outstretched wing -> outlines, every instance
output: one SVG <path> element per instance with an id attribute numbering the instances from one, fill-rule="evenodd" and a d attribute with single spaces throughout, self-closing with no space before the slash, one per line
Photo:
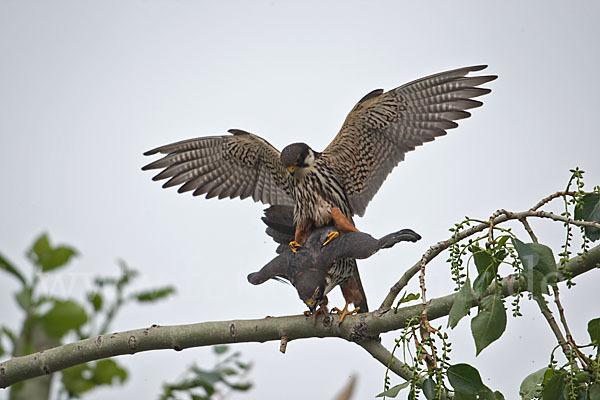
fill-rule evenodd
<path id="1" fill-rule="evenodd" d="M 457 128 L 458 124 L 453 121 L 469 117 L 470 113 L 464 110 L 480 107 L 483 103 L 472 98 L 487 94 L 490 90 L 478 86 L 497 78 L 497 76 L 465 76 L 470 72 L 483 70 L 487 66 L 472 66 L 436 74 L 412 82 L 384 93 L 381 89 L 373 91 L 361 99 L 348 115 L 339 133 L 324 151 L 321 157 L 339 178 L 348 196 L 351 208 L 354 214 L 363 215 L 367 206 L 387 176 L 398 163 L 404 159 L 405 153 L 424 143 L 446 134 L 447 129 Z"/>
<path id="2" fill-rule="evenodd" d="M 228 131 L 231 135 L 195 138 L 159 147 L 144 153 L 145 155 L 166 154 L 166 156 L 143 167 L 142 170 L 163 169 L 153 180 L 160 180 L 170 178 L 162 187 L 166 188 L 179 185 L 178 193 L 193 191 L 194 196 L 206 194 L 206 198 L 218 197 L 219 199 L 239 197 L 243 199 L 251 196 L 256 201 L 272 205 L 294 205 L 290 189 L 290 176 L 279 160 L 279 151 L 262 138 L 247 132 L 233 129 Z"/>

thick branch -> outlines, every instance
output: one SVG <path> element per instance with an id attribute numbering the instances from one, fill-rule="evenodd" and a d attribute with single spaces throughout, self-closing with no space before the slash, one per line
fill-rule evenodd
<path id="1" fill-rule="evenodd" d="M 148 328 L 98 336 L 25 356 L 16 358 L 0 363 L 0 387 L 4 388 L 17 382 L 34 377 L 52 373 L 76 365 L 100 359 L 121 355 L 160 349 L 173 349 L 178 351 L 187 348 L 228 343 L 279 341 L 284 336 L 289 341 L 296 339 L 316 337 L 337 337 L 364 345 L 365 341 L 374 340 L 382 333 L 403 328 L 412 319 L 421 315 L 422 304 L 400 308 L 396 313 L 390 310 L 383 312 L 376 311 L 346 318 L 340 327 L 338 316 L 328 315 L 319 318 L 317 324 L 313 326 L 311 317 L 299 316 L 271 317 L 255 320 L 242 320 L 211 322 L 174 326 L 162 326 L 154 325 Z M 568 262 L 562 271 L 571 277 L 582 274 L 600 265 L 600 246 L 596 246 L 583 257 L 575 257 Z M 428 304 L 427 317 L 431 320 L 446 316 L 453 304 L 456 294 L 431 300 Z M 509 276 L 501 281 L 505 295 L 512 295 L 518 286 L 514 276 Z M 558 280 L 565 280 L 566 276 L 562 273 Z"/>

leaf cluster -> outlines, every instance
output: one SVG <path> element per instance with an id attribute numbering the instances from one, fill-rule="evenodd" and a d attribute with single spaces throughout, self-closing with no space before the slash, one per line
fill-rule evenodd
<path id="1" fill-rule="evenodd" d="M 51 274 L 55 274 L 65 268 L 78 253 L 73 247 L 62 245 L 53 245 L 47 234 L 41 234 L 26 253 L 32 265 L 29 276 L 20 268 L 0 254 L 0 269 L 18 280 L 21 286 L 20 290 L 15 294 L 15 300 L 24 315 L 23 325 L 17 330 L 9 326 L 0 326 L 0 356 L 6 353 L 16 356 L 26 355 L 59 345 L 69 338 L 81 339 L 104 333 L 108 330 L 110 324 L 124 305 L 130 302 L 141 303 L 153 302 L 167 297 L 174 293 L 174 288 L 169 286 L 156 289 L 129 293 L 129 288 L 138 273 L 121 262 L 121 274 L 117 277 L 97 277 L 93 283 L 93 289 L 88 293 L 84 303 L 72 298 L 64 298 L 45 293 L 40 288 L 40 282 Z M 126 382 L 127 371 L 114 360 L 102 360 L 97 362 L 80 365 L 62 371 L 59 397 L 77 397 L 99 386 Z M 12 388 L 11 397 L 22 389 L 23 385 L 17 385 Z M 8 349 L 2 344 L 9 343 Z"/>
<path id="2" fill-rule="evenodd" d="M 562 327 L 555 323 L 553 329 L 557 339 L 556 349 L 562 349 L 567 361 L 559 366 L 552 353 L 549 367 L 528 376 L 521 385 L 522 399 L 600 400 L 600 376 L 598 350 L 600 338 L 600 318 L 590 321 L 588 327 L 591 343 L 583 346 L 576 345 L 570 335 L 559 297 L 558 282 L 562 267 L 569 260 L 572 235 L 570 223 L 565 223 L 567 238 L 560 254 L 558 264 L 551 248 L 539 243 L 527 222 L 521 221 L 533 241 L 527 243 L 518 238 L 511 229 L 497 226 L 491 222 L 503 209 L 486 221 L 467 218 L 450 229 L 453 234 L 449 248 L 450 254 L 448 261 L 457 292 L 448 316 L 448 327 L 453 328 L 477 306 L 476 312 L 471 319 L 471 331 L 477 355 L 503 335 L 507 325 L 507 313 L 504 297 L 509 294 L 515 295 L 512 316 L 521 316 L 519 303 L 524 293 L 537 303 L 545 318 L 561 322 Z M 387 374 L 383 391 L 378 397 L 396 397 L 404 388 L 409 388 L 409 398 L 416 398 L 420 390 L 427 399 L 441 399 L 453 392 L 453 399 L 504 399 L 503 395 L 485 386 L 478 371 L 468 364 L 450 364 L 448 354 L 450 345 L 440 326 L 431 338 L 425 335 L 422 343 L 418 340 L 415 329 L 402 331 L 394 349 L 401 343 L 406 349 L 412 340 L 418 353 L 408 358 L 409 368 L 414 374 L 411 380 L 391 387 Z M 583 171 L 575 169 L 564 194 L 566 209 L 562 216 L 572 220 L 600 222 L 600 191 L 597 186 L 591 194 L 583 191 Z M 600 239 L 600 231 L 594 227 L 582 226 L 582 255 L 587 251 L 587 243 Z M 488 233 L 477 237 L 463 234 L 473 222 L 489 225 Z M 500 272 L 507 267 L 515 284 L 507 294 Z M 548 305 L 547 298 L 555 300 L 560 316 L 554 317 Z M 419 354 L 427 339 L 433 354 Z M 594 346 L 595 354 L 585 355 L 580 349 Z M 426 368 L 422 366 L 427 358 L 437 360 L 438 363 L 428 363 Z M 542 205 L 559 196 L 552 196 L 540 203 Z M 569 188 L 573 183 L 578 189 L 574 192 Z M 442 345 L 435 348 L 434 338 Z M 501 232 L 500 236 L 494 238 L 495 232 Z"/>
<path id="3" fill-rule="evenodd" d="M 226 345 L 213 346 L 213 351 L 218 358 L 217 362 L 213 368 L 209 370 L 201 368 L 196 365 L 190 367 L 185 373 L 183 378 L 176 382 L 172 383 L 165 383 L 163 386 L 163 392 L 159 398 L 162 400 L 175 400 L 183 398 L 187 398 L 195 400 L 208 400 L 214 398 L 218 393 L 223 399 L 227 392 L 243 392 L 247 391 L 252 387 L 251 383 L 246 381 L 246 376 L 251 367 L 249 363 L 244 362 L 240 360 L 241 356 L 239 352 L 230 353 L 230 347 Z"/>

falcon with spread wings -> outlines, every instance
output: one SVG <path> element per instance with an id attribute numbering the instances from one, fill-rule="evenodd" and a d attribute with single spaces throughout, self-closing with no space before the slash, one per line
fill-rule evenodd
<path id="1" fill-rule="evenodd" d="M 363 216 L 367 206 L 393 168 L 404 159 L 406 153 L 458 126 L 455 121 L 469 117 L 468 109 L 479 107 L 484 103 L 474 99 L 491 91 L 478 86 L 498 78 L 492 75 L 468 76 L 470 72 L 482 71 L 487 66 L 470 66 L 428 76 L 388 91 L 374 90 L 362 98 L 349 113 L 339 133 L 323 152 L 317 152 L 304 143 L 294 143 L 284 148 L 281 153 L 265 140 L 251 133 L 235 129 L 228 131 L 233 135 L 203 137 L 181 141 L 148 151 L 144 155 L 167 154 L 162 158 L 147 165 L 143 169 L 163 169 L 153 180 L 169 179 L 162 187 L 180 186 L 178 192 L 193 191 L 194 196 L 206 194 L 206 198 L 251 198 L 269 205 L 289 205 L 294 207 L 293 219 L 296 226 L 294 246 L 300 246 L 314 228 L 333 222 L 341 232 L 355 230 L 352 220 L 353 215 Z M 355 262 L 344 262 L 340 269 L 342 291 L 347 302 L 359 304 L 365 300 Z"/>

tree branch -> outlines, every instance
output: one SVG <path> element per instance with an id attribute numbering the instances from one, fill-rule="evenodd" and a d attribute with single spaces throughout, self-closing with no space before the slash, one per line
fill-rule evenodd
<path id="1" fill-rule="evenodd" d="M 571 218 L 549 212 L 535 210 L 543 202 L 539 202 L 533 209 L 516 213 L 502 209 L 495 212 L 490 219 L 490 223 L 481 223 L 457 233 L 447 240 L 439 242 L 429 248 L 421 260 L 420 260 L 405 272 L 399 280 L 393 285 L 388 294 L 380 306 L 378 312 L 382 313 L 390 309 L 399 293 L 408 283 L 415 274 L 420 271 L 424 263 L 425 265 L 447 248 L 456 243 L 474 234 L 499 224 L 512 220 L 524 220 L 528 217 L 546 218 L 578 226 L 592 227 L 600 229 L 600 223 L 594 222 L 575 220 Z M 558 192 L 552 195 L 543 200 L 549 201 L 563 192 Z"/>
<path id="2" fill-rule="evenodd" d="M 9 360 L 0 363 L 0 387 L 5 388 L 17 382 L 38 376 L 50 374 L 72 366 L 100 359 L 121 355 L 160 349 L 172 349 L 179 351 L 187 348 L 228 343 L 279 341 L 283 336 L 289 341 L 297 339 L 317 337 L 337 337 L 359 344 L 378 359 L 382 357 L 382 351 L 367 341 L 377 339 L 379 334 L 403 328 L 412 318 L 420 316 L 423 306 L 419 304 L 398 309 L 396 312 L 389 310 L 382 312 L 378 311 L 347 317 L 340 326 L 338 315 L 319 316 L 317 325 L 313 326 L 311 317 L 302 316 L 268 317 L 262 319 L 207 322 L 194 324 L 173 326 L 162 326 L 154 325 L 148 328 L 98 336 Z M 600 245 L 593 248 L 583 257 L 579 256 L 572 259 L 564 266 L 558 278 L 559 281 L 582 274 L 600 265 Z M 427 316 L 430 321 L 447 315 L 455 300 L 456 293 L 432 300 L 428 303 Z M 517 289 L 520 281 L 514 276 L 510 275 L 501 281 L 504 295 L 512 295 Z"/>

